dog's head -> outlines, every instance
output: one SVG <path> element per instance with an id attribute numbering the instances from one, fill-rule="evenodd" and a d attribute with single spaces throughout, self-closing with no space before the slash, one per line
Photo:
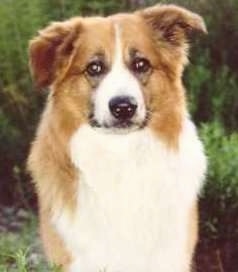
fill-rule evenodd
<path id="1" fill-rule="evenodd" d="M 173 137 L 180 130 L 182 116 L 185 111 L 185 103 L 181 77 L 187 58 L 188 39 L 191 32 L 198 31 L 207 32 L 201 17 L 185 9 L 172 5 L 159 5 L 154 7 L 145 9 L 131 14 L 119 14 L 108 17 L 94 17 L 86 18 L 76 17 L 64 22 L 54 23 L 39 32 L 39 36 L 32 40 L 30 44 L 30 62 L 33 75 L 38 86 L 43 87 L 50 86 L 51 92 L 50 99 L 57 114 L 61 119 L 70 123 L 76 127 L 85 122 L 106 132 L 125 133 L 148 126 L 152 127 L 160 133 L 164 138 Z"/>

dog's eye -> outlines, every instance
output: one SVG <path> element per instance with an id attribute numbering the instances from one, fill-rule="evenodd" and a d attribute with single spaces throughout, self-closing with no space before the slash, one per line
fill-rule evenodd
<path id="1" fill-rule="evenodd" d="M 104 63 L 102 61 L 98 60 L 90 62 L 86 68 L 86 72 L 87 72 L 89 76 L 94 77 L 99 76 L 105 73 L 106 68 Z"/>
<path id="2" fill-rule="evenodd" d="M 150 61 L 144 58 L 141 58 L 137 57 L 139 58 L 135 58 L 131 64 L 131 70 L 135 73 L 145 73 L 150 70 L 151 66 L 150 62 L 148 62 Z"/>

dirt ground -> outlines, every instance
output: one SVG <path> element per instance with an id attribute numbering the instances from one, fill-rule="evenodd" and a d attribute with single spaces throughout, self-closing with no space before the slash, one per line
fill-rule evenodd
<path id="1" fill-rule="evenodd" d="M 201 240 L 197 248 L 197 252 L 195 257 L 196 267 L 196 272 L 238 272 L 238 241 L 223 241 L 209 242 Z"/>

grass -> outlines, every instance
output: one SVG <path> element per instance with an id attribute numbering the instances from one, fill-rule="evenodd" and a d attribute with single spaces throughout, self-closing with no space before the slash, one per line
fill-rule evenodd
<path id="1" fill-rule="evenodd" d="M 49 267 L 45 261 L 42 253 L 41 248 L 40 241 L 37 232 L 37 225 L 35 216 L 31 216 L 29 220 L 25 224 L 21 231 L 16 233 L 10 232 L 2 233 L 0 236 L 0 271 L 3 272 L 52 272 L 60 272 L 59 268 L 55 267 Z"/>

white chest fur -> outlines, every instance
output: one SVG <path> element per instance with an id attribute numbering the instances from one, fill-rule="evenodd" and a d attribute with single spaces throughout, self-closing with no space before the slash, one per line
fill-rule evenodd
<path id="1" fill-rule="evenodd" d="M 186 252 L 188 224 L 188 215 L 192 205 L 196 198 L 202 182 L 206 164 L 201 144 L 197 137 L 196 132 L 191 122 L 187 120 L 184 125 L 183 133 L 181 135 L 179 152 L 169 151 L 148 129 L 123 135 L 104 134 L 94 130 L 87 125 L 80 127 L 71 140 L 71 151 L 72 161 L 80 171 L 77 212 L 72 220 L 63 212 L 54 216 L 53 221 L 66 244 L 75 257 L 75 261 L 71 268 L 70 272 L 155 272 L 187 272 L 189 268 L 189 257 Z"/>

